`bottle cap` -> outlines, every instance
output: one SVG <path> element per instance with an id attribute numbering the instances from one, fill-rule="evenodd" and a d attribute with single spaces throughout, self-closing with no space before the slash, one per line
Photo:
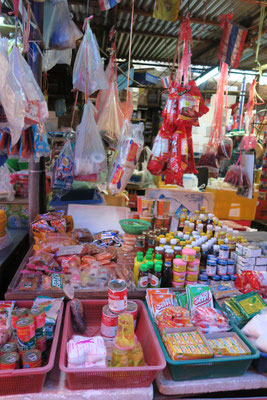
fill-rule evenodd
<path id="1" fill-rule="evenodd" d="M 161 272 L 162 268 L 162 265 L 160 264 L 155 264 L 155 266 L 154 270 L 157 272 Z"/>
<path id="2" fill-rule="evenodd" d="M 148 261 L 146 265 L 147 265 L 148 269 L 149 269 L 153 268 L 154 264 L 152 261 Z"/>
<path id="3" fill-rule="evenodd" d="M 147 264 L 141 264 L 140 269 L 142 271 L 147 271 Z"/>
<path id="4" fill-rule="evenodd" d="M 155 256 L 155 260 L 161 260 L 162 258 L 162 254 L 156 254 Z"/>
<path id="5" fill-rule="evenodd" d="M 138 254 L 137 257 L 137 261 L 139 262 L 143 262 L 143 255 Z"/>
<path id="6" fill-rule="evenodd" d="M 147 254 L 146 257 L 147 262 L 148 261 L 152 261 L 152 255 L 151 254 Z"/>

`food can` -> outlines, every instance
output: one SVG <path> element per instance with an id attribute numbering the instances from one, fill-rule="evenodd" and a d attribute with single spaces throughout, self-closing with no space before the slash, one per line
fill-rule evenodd
<path id="1" fill-rule="evenodd" d="M 37 368 L 41 367 L 42 360 L 41 357 L 41 351 L 40 351 L 36 349 L 32 350 L 26 351 L 22 358 L 22 362 L 23 368 Z"/>
<path id="2" fill-rule="evenodd" d="M 1 356 L 5 354 L 13 352 L 17 352 L 18 348 L 17 343 L 13 342 L 7 342 L 9 343 L 5 343 L 0 349 L 0 354 Z"/>
<path id="3" fill-rule="evenodd" d="M 112 338 L 116 336 L 118 321 L 118 314 L 115 314 L 110 310 L 108 305 L 105 305 L 102 310 L 101 330 L 101 335 L 105 337 Z"/>
<path id="4" fill-rule="evenodd" d="M 27 316 L 29 311 L 27 308 L 20 308 L 13 310 L 11 314 L 11 323 L 15 338 L 17 337 L 16 330 L 16 324 L 18 320 L 18 319 L 23 318 Z"/>
<path id="5" fill-rule="evenodd" d="M 35 329 L 35 333 L 36 339 L 45 337 L 46 336 L 45 321 L 45 311 L 43 307 L 38 307 L 30 310 L 29 315 L 30 316 L 34 319 Z"/>
<path id="6" fill-rule="evenodd" d="M 46 336 L 42 336 L 44 337 L 36 338 L 36 349 L 41 350 L 39 351 L 44 352 L 46 349 Z"/>
<path id="7" fill-rule="evenodd" d="M 16 352 L 12 352 L 2 355 L 0 358 L 0 370 L 16 369 L 19 368 L 19 354 Z"/>
<path id="8" fill-rule="evenodd" d="M 142 196 L 138 196 L 137 201 L 137 211 L 139 215 L 150 217 L 153 216 L 155 204 L 156 201 L 157 200 Z"/>
<path id="9" fill-rule="evenodd" d="M 128 301 L 127 303 L 127 307 L 126 312 L 133 315 L 134 323 L 134 329 L 136 329 L 137 317 L 138 308 L 137 304 L 133 301 Z"/>
<path id="10" fill-rule="evenodd" d="M 108 301 L 109 309 L 114 313 L 119 313 L 126 310 L 127 306 L 127 286 L 125 281 L 121 279 L 114 279 L 109 282 L 108 287 Z"/>
<path id="11" fill-rule="evenodd" d="M 20 354 L 23 354 L 28 350 L 34 349 L 36 344 L 35 331 L 35 326 L 34 319 L 31 317 L 24 317 L 26 318 L 21 318 L 17 321 L 16 325 L 17 331 L 17 335 L 19 350 Z"/>

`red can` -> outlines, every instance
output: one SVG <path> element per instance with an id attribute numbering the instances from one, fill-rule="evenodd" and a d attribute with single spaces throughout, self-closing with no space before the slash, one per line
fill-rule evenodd
<path id="1" fill-rule="evenodd" d="M 109 309 L 114 313 L 119 313 L 125 311 L 127 307 L 127 286 L 125 281 L 120 279 L 114 279 L 109 282 L 108 287 L 108 301 Z"/>
<path id="2" fill-rule="evenodd" d="M 114 314 L 109 308 L 108 305 L 105 305 L 102 310 L 101 332 L 102 336 L 110 338 L 114 338 L 116 336 L 118 321 L 118 314 Z"/>
<path id="3" fill-rule="evenodd" d="M 41 365 L 42 361 L 41 357 L 41 353 L 39 350 L 33 349 L 35 350 L 30 350 L 25 353 L 22 358 L 22 362 L 23 368 L 39 368 L 43 365 Z"/>
<path id="4" fill-rule="evenodd" d="M 42 352 L 44 352 L 46 349 L 46 336 L 39 338 L 36 339 L 36 349 L 37 349 Z"/>
<path id="5" fill-rule="evenodd" d="M 0 358 L 0 370 L 16 369 L 19 368 L 19 354 L 16 352 L 12 352 L 2 355 Z"/>
<path id="6" fill-rule="evenodd" d="M 138 308 L 137 304 L 133 301 L 128 301 L 127 304 L 127 308 L 126 312 L 133 315 L 134 323 L 134 329 L 136 329 L 137 317 Z"/>

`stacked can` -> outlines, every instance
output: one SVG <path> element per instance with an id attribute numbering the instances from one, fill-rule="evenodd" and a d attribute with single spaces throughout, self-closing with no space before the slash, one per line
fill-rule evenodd
<path id="1" fill-rule="evenodd" d="M 129 313 L 133 315 L 134 323 L 134 328 L 136 328 L 137 313 L 138 309 L 137 304 L 133 301 L 127 301 L 127 286 L 125 280 L 115 279 L 110 281 L 108 287 L 108 304 L 103 307 L 102 311 L 101 332 L 102 336 L 109 338 L 113 338 L 116 336 L 118 323 L 118 317 L 120 313 Z"/>
<path id="2" fill-rule="evenodd" d="M 33 318 L 28 316 L 29 317 L 20 318 L 17 322 L 16 324 L 17 336 L 19 351 L 20 355 L 22 356 L 26 351 L 30 350 L 35 349 L 36 345 L 35 329 L 35 325 L 34 320 Z"/>
<path id="3" fill-rule="evenodd" d="M 46 338 L 45 317 L 45 312 L 44 307 L 35 307 L 37 308 L 32 308 L 29 313 L 29 317 L 30 315 L 34 320 L 35 328 L 36 344 L 36 348 L 42 352 L 46 351 Z"/>
<path id="4" fill-rule="evenodd" d="M 29 312 L 30 311 L 26 308 L 20 308 L 13 310 L 11 314 L 11 324 L 13 332 L 13 337 L 16 338 L 17 338 L 17 332 L 16 325 L 17 321 L 21 318 L 27 317 Z"/>
<path id="5" fill-rule="evenodd" d="M 228 279 L 227 274 L 228 266 L 229 250 L 229 246 L 227 245 L 220 245 L 219 256 L 217 269 L 217 273 L 221 278 L 222 280 L 226 280 Z"/>
<path id="6" fill-rule="evenodd" d="M 178 287 L 183 288 L 185 284 L 186 271 L 187 263 L 183 260 L 180 258 L 175 258 L 173 261 L 173 271 L 172 286 L 174 287 Z"/>

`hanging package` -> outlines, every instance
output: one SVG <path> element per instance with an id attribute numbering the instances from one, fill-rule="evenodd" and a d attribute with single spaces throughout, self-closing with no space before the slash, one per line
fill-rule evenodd
<path id="1" fill-rule="evenodd" d="M 21 135 L 22 130 L 24 126 L 25 110 L 25 98 L 22 89 L 13 73 L 9 63 L 8 56 L 8 47 L 7 40 L 2 38 L 0 41 L 0 101 L 1 111 L 2 119 L 1 117 L 0 127 L 4 128 L 8 127 L 10 131 L 11 136 L 13 145 L 17 143 Z"/>
<path id="2" fill-rule="evenodd" d="M 136 166 L 143 148 L 144 142 L 143 132 L 144 130 L 144 124 L 142 123 L 134 125 L 125 120 L 117 147 L 113 157 L 109 173 L 108 182 L 108 187 L 112 194 L 118 194 L 122 192 L 125 188 Z"/>
<path id="3" fill-rule="evenodd" d="M 17 47 L 15 45 L 9 57 L 11 69 L 22 89 L 25 97 L 24 103 L 25 109 L 25 125 L 28 126 L 33 125 L 40 122 L 44 122 L 48 117 L 48 107 L 41 90 L 36 80 L 35 79 L 31 69 Z"/>
<path id="4" fill-rule="evenodd" d="M 32 128 L 33 133 L 34 137 L 34 151 L 35 155 L 37 158 L 42 156 L 46 157 L 49 156 L 50 152 L 50 147 L 48 141 L 46 129 L 44 124 L 42 123 L 38 123 L 40 124 L 33 125 Z"/>
<path id="5" fill-rule="evenodd" d="M 103 67 L 96 38 L 91 29 L 87 21 L 87 27 L 76 57 L 73 70 L 73 87 L 79 90 L 89 96 L 93 93 L 98 90 L 108 89 L 109 87 L 108 83 Z"/>
<path id="6" fill-rule="evenodd" d="M 56 196 L 60 198 L 71 189 L 74 177 L 74 147 L 72 142 L 69 140 L 65 142 L 65 143 L 55 163 L 53 170 L 53 183 L 52 188 L 54 189 Z"/>
<path id="7" fill-rule="evenodd" d="M 77 128 L 77 137 L 74 160 L 75 168 L 75 175 L 77 180 L 88 181 L 95 180 L 97 179 L 97 175 L 106 170 L 107 166 L 106 155 L 99 131 L 95 121 L 94 114 L 95 110 L 89 99 L 84 108 L 81 124 Z"/>
<path id="8" fill-rule="evenodd" d="M 69 10 L 67 0 L 53 0 L 47 3 L 50 10 L 45 10 L 50 14 L 47 18 L 47 25 L 45 24 L 43 25 L 48 27 L 47 28 L 44 34 L 45 43 L 47 48 L 60 50 L 67 49 L 71 49 L 76 47 L 76 41 L 82 37 L 82 33 L 73 21 L 72 16 Z"/>
<path id="9" fill-rule="evenodd" d="M 226 159 L 230 159 L 232 155 L 233 147 L 233 143 L 232 139 L 226 136 L 224 136 L 218 140 L 217 153 L 216 157 L 218 161 L 219 165 L 220 165 L 222 161 Z"/>

